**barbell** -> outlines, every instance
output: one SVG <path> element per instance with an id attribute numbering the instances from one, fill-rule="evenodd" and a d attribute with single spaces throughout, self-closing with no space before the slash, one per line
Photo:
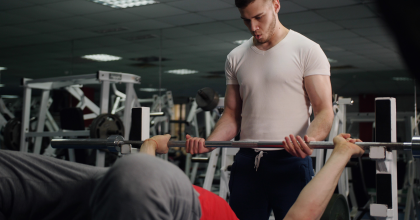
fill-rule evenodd
<path id="1" fill-rule="evenodd" d="M 115 148 L 127 144 L 131 144 L 133 148 L 139 148 L 145 141 L 124 140 L 123 136 L 113 135 L 106 139 L 53 139 L 50 144 L 54 148 L 63 148 L 86 149 L 108 149 L 115 152 Z M 247 148 L 284 148 L 283 142 L 275 141 L 205 141 L 205 146 L 208 147 Z M 414 136 L 411 142 L 355 142 L 355 144 L 365 149 L 371 147 L 384 147 L 388 150 L 405 150 L 407 151 L 420 150 L 420 136 Z M 308 147 L 312 149 L 333 149 L 334 146 L 333 142 L 321 141 L 312 141 L 307 143 Z M 168 141 L 168 147 L 185 147 L 187 141 Z"/>

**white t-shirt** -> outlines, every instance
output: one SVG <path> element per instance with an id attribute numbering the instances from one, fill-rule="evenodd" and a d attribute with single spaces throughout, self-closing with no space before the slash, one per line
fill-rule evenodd
<path id="1" fill-rule="evenodd" d="M 254 46 L 252 37 L 246 42 L 232 50 L 228 55 L 225 68 L 227 84 L 239 84 L 240 88 L 240 95 L 243 101 L 242 105 L 241 140 L 246 141 L 283 141 L 285 137 L 290 134 L 304 136 L 306 133 L 310 123 L 310 102 L 304 86 L 304 77 L 312 75 L 330 75 L 330 66 L 326 56 L 318 44 L 309 39 L 297 32 L 290 30 L 286 37 L 273 47 L 263 52 Z M 266 149 L 260 148 L 263 150 L 274 150 L 272 149 Z"/>

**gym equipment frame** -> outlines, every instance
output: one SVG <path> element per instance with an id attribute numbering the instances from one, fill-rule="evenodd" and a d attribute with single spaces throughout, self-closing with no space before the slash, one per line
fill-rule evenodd
<path id="1" fill-rule="evenodd" d="M 73 96 L 81 102 L 76 106 L 82 108 L 87 107 L 94 113 L 89 115 L 84 115 L 85 120 L 92 118 L 104 113 L 108 113 L 110 84 L 113 83 L 126 83 L 126 106 L 123 121 L 126 131 L 130 131 L 131 112 L 129 111 L 133 105 L 133 101 L 137 98 L 134 91 L 134 84 L 140 84 L 140 76 L 131 74 L 103 71 L 98 71 L 98 74 L 90 74 L 70 76 L 50 78 L 40 79 L 34 79 L 22 78 L 22 85 L 24 90 L 23 95 L 23 100 L 22 123 L 20 145 L 20 151 L 24 152 L 28 152 L 28 142 L 26 141 L 28 137 L 35 137 L 35 142 L 34 153 L 40 154 L 42 136 L 48 136 L 52 137 L 59 136 L 88 136 L 90 131 L 69 131 L 47 132 L 43 132 L 46 117 L 53 117 L 47 113 L 47 106 L 50 95 L 50 91 L 54 89 L 64 88 Z M 29 132 L 29 121 L 31 97 L 32 89 L 42 89 L 42 96 L 36 132 Z M 101 84 L 100 107 L 96 106 L 91 100 L 84 96 L 83 92 L 79 87 L 84 84 Z M 97 151 L 96 158 L 96 166 L 104 166 L 105 156 L 104 152 Z M 128 138 L 128 132 L 126 132 L 126 138 Z"/>

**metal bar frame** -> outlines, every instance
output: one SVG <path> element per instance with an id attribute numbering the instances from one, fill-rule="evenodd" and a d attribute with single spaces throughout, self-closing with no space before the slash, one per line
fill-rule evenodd
<path id="1" fill-rule="evenodd" d="M 383 204 L 370 204 L 370 212 L 371 216 L 379 220 L 379 219 L 394 220 L 398 219 L 398 200 L 397 177 L 397 154 L 396 150 L 388 151 L 379 147 L 377 147 L 371 151 L 369 155 L 371 159 L 376 160 L 376 175 L 385 174 L 391 174 L 391 183 L 392 205 L 392 209 L 389 209 L 387 205 Z M 390 117 L 391 127 L 391 142 L 397 142 L 396 123 L 396 102 L 395 98 L 390 98 L 375 98 L 375 102 L 379 100 L 390 100 L 391 119 Z M 386 155 L 381 155 L 383 150 Z M 377 151 L 380 154 L 376 154 Z"/>
<path id="2" fill-rule="evenodd" d="M 23 98 L 22 115 L 22 120 L 21 125 L 22 125 L 21 129 L 20 146 L 20 151 L 23 152 L 28 152 L 28 143 L 26 140 L 26 135 L 29 131 L 30 110 L 31 104 L 31 95 L 32 89 L 29 87 L 24 86 Z M 25 79 L 24 82 L 25 84 Z"/>
<path id="3" fill-rule="evenodd" d="M 109 104 L 109 100 L 110 82 L 108 81 L 102 81 L 101 83 L 100 110 L 100 114 L 104 114 L 108 113 Z M 105 165 L 105 152 L 98 150 L 96 152 L 96 158 L 95 165 L 99 167 L 104 167 Z M 101 75 L 100 72 L 99 75 Z"/>
<path id="4" fill-rule="evenodd" d="M 50 90 L 43 90 L 42 95 L 40 108 L 38 116 L 36 132 L 43 132 L 44 130 L 45 123 L 46 119 L 46 113 L 48 110 L 49 98 L 50 94 Z M 42 137 L 38 137 L 40 136 L 36 137 L 35 138 L 34 153 L 36 154 L 40 154 L 41 152 Z"/>
<path id="5" fill-rule="evenodd" d="M 124 112 L 123 121 L 125 133 L 124 138 L 128 139 L 129 137 L 131 125 L 131 108 L 133 107 L 134 97 L 135 92 L 134 89 L 134 84 L 132 83 L 126 83 L 126 95 L 124 107 Z"/>

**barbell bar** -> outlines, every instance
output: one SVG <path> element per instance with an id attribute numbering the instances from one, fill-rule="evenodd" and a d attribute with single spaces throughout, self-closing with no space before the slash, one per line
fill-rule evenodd
<path id="1" fill-rule="evenodd" d="M 54 148 L 63 148 L 86 149 L 108 149 L 118 147 L 127 144 L 131 144 L 133 148 L 139 148 L 145 141 L 138 141 L 124 140 L 123 136 L 113 135 L 106 139 L 53 139 L 50 145 Z M 283 142 L 275 141 L 234 141 L 236 142 L 228 141 L 205 141 L 205 147 L 210 147 L 244 148 L 284 148 Z M 420 136 L 416 136 L 412 138 L 412 142 L 355 142 L 355 144 L 363 148 L 367 148 L 375 146 L 379 146 L 384 147 L 389 150 L 420 150 Z M 312 149 L 333 149 L 334 145 L 333 142 L 321 141 L 312 141 L 306 143 Z M 187 141 L 168 141 L 168 147 L 185 147 Z"/>

